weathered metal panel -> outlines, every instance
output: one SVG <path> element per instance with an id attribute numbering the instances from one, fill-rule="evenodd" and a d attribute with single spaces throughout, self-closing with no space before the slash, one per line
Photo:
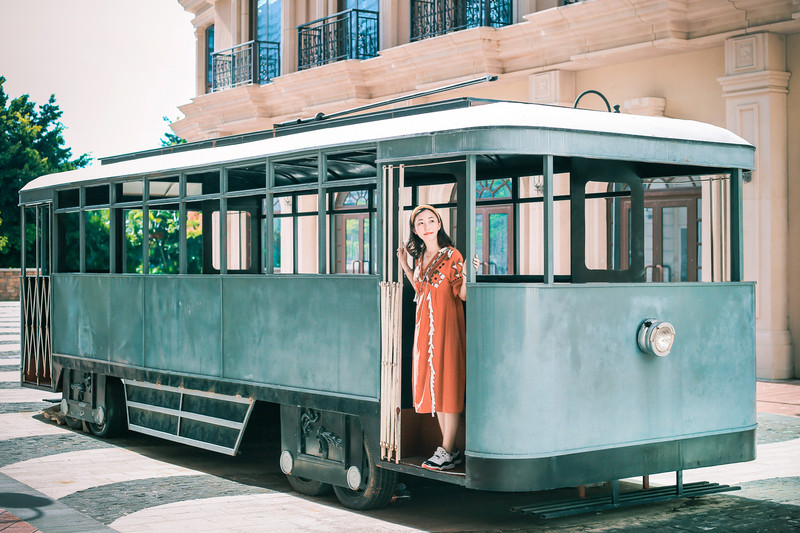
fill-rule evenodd
<path id="1" fill-rule="evenodd" d="M 299 276 L 226 277 L 223 282 L 223 307 L 225 319 L 225 336 L 224 359 L 225 376 L 232 379 L 255 380 L 280 386 L 374 398 L 379 394 L 380 343 L 378 278 L 374 276 Z"/>
<path id="2" fill-rule="evenodd" d="M 480 284 L 472 287 L 468 301 L 467 454 L 486 458 L 535 458 L 753 429 L 755 422 L 755 337 L 752 284 L 642 284 L 535 286 Z M 668 356 L 661 358 L 639 352 L 636 341 L 637 327 L 647 316 L 671 322 L 677 330 L 675 345 Z"/>
<path id="3" fill-rule="evenodd" d="M 208 376 L 222 376 L 222 351 L 221 278 L 217 276 L 211 277 L 175 277 L 147 276 L 144 285 L 144 323 L 145 367 Z"/>
<path id="4" fill-rule="evenodd" d="M 497 127 L 402 138 L 379 143 L 381 162 L 406 161 L 417 159 L 424 156 L 443 156 L 471 153 L 522 154 L 565 156 L 710 167 L 752 169 L 754 164 L 754 149 L 749 146 L 718 143 L 703 143 L 694 141 L 631 136 L 609 133 L 511 127 Z"/>
<path id="5" fill-rule="evenodd" d="M 108 288 L 108 299 L 109 313 L 108 334 L 110 338 L 110 350 L 109 361 L 124 364 L 139 366 L 144 366 L 143 322 L 144 318 L 143 305 L 144 277 L 135 275 L 97 276 L 106 281 Z"/>

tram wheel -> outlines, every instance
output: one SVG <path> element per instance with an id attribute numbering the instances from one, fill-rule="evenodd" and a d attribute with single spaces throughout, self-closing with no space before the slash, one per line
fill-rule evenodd
<path id="1" fill-rule="evenodd" d="M 83 424 L 83 420 L 70 416 L 66 416 L 65 419 L 66 425 L 70 428 L 74 430 L 82 430 Z"/>
<path id="2" fill-rule="evenodd" d="M 115 378 L 106 377 L 105 396 L 105 421 L 101 424 L 91 423 L 87 423 L 89 429 L 93 435 L 102 438 L 110 438 L 118 435 L 124 430 L 126 420 L 124 391 L 121 381 Z"/>
<path id="3" fill-rule="evenodd" d="M 356 490 L 338 486 L 333 487 L 335 494 L 342 505 L 355 510 L 368 510 L 381 508 L 387 505 L 392 498 L 397 476 L 396 472 L 384 469 L 378 467 L 372 452 L 365 442 L 362 464 L 362 480 L 361 487 Z"/>
<path id="4" fill-rule="evenodd" d="M 332 487 L 330 484 L 310 479 L 287 474 L 286 476 L 289 482 L 289 483 L 296 492 L 309 496 L 321 496 L 331 493 Z"/>

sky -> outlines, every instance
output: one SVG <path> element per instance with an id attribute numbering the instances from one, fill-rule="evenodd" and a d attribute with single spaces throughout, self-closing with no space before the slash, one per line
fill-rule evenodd
<path id="1" fill-rule="evenodd" d="M 95 161 L 100 157 L 159 147 L 161 139 L 170 127 L 161 117 L 166 116 L 172 121 L 183 117 L 177 106 L 188 104 L 195 95 L 195 37 L 190 15 L 174 0 L 0 0 L 0 74 L 6 78 L 4 89 L 10 100 L 27 93 L 36 104 L 45 104 L 52 93 L 63 113 L 61 120 L 65 127 L 65 145 L 71 148 L 74 157 L 87 152 Z"/>

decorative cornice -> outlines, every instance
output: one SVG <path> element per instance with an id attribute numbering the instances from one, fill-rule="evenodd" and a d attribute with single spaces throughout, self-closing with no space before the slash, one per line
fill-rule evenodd
<path id="1" fill-rule="evenodd" d="M 765 92 L 788 93 L 788 83 L 791 73 L 783 71 L 763 71 L 722 77 L 717 80 L 722 86 L 724 96 L 730 96 Z"/>

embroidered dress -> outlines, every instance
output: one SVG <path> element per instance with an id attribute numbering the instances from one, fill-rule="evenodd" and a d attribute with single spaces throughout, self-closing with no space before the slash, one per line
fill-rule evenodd
<path id="1" fill-rule="evenodd" d="M 417 307 L 413 354 L 413 371 L 412 382 L 415 411 L 419 413 L 459 413 L 463 411 L 464 402 L 466 363 L 465 321 L 462 301 L 458 296 L 464 277 L 463 257 L 453 246 L 440 249 L 430 264 L 423 265 L 421 259 L 417 261 L 414 274 Z"/>

